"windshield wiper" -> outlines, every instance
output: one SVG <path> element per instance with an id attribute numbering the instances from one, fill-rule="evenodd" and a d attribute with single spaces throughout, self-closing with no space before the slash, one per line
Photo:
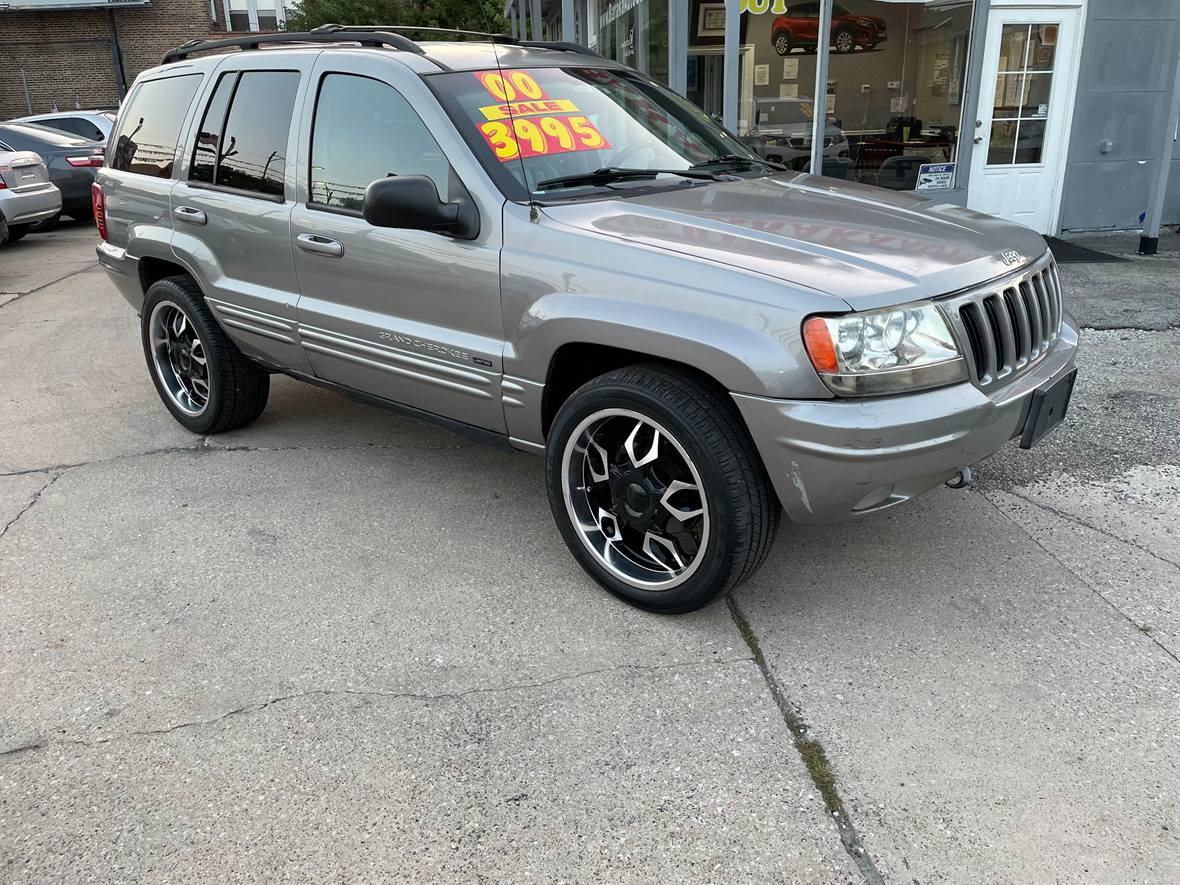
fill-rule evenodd
<path id="1" fill-rule="evenodd" d="M 714 180 L 722 180 L 717 173 L 695 168 L 679 169 L 647 169 L 616 167 L 604 167 L 590 172 L 547 179 L 537 183 L 534 188 L 541 190 L 556 188 L 584 186 L 601 186 L 612 182 L 655 177 L 662 174 L 675 175 L 693 179 Z"/>
<path id="2" fill-rule="evenodd" d="M 731 154 L 714 156 L 709 159 L 692 164 L 689 168 L 695 170 L 715 166 L 738 166 L 749 167 L 757 163 L 772 169 L 783 171 L 787 169 L 785 165 L 760 158 Z"/>

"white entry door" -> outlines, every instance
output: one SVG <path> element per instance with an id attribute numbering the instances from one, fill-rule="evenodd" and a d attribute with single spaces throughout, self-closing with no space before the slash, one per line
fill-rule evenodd
<path id="1" fill-rule="evenodd" d="M 1070 110 L 1077 79 L 1076 45 L 1080 16 L 1078 8 L 1013 9 L 993 8 L 989 17 L 968 197 L 968 207 L 1027 226 L 1041 233 L 1054 233 L 1066 152 Z"/>

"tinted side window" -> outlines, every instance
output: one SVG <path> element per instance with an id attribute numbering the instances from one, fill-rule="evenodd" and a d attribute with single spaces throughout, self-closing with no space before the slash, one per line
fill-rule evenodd
<path id="1" fill-rule="evenodd" d="M 238 79 L 236 72 L 222 74 L 205 111 L 196 140 L 190 173 L 190 180 L 213 184 L 215 180 L 216 167 L 219 160 L 222 147 L 221 139 L 230 98 Z"/>
<path id="2" fill-rule="evenodd" d="M 386 83 L 356 75 L 330 74 L 323 77 L 317 101 L 312 135 L 309 203 L 352 210 L 360 210 L 366 188 L 372 181 L 392 175 L 425 175 L 434 180 L 441 199 L 450 200 L 451 172 L 448 161 L 426 126 L 401 94 Z"/>
<path id="3" fill-rule="evenodd" d="M 217 164 L 214 184 L 282 197 L 287 144 L 300 73 L 290 71 L 248 71 L 241 74 L 233 97 L 220 142 L 220 160 Z"/>
<path id="4" fill-rule="evenodd" d="M 109 160 L 110 168 L 158 177 L 170 177 L 173 169 L 173 161 L 181 126 L 191 101 L 200 83 L 202 74 L 191 74 L 142 83 L 126 108 L 120 113 L 120 125 L 113 142 L 115 146 Z"/>
<path id="5" fill-rule="evenodd" d="M 92 140 L 101 141 L 105 141 L 105 136 L 102 131 L 93 123 L 83 118 L 74 118 L 74 122 L 77 127 L 78 133 L 84 137 Z"/>
<path id="6" fill-rule="evenodd" d="M 62 119 L 44 120 L 38 123 L 44 126 L 73 134 L 83 135 L 79 122 L 76 118 L 60 118 Z"/>

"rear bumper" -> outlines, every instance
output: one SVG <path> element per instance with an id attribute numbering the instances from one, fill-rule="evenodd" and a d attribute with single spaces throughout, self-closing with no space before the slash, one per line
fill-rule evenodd
<path id="1" fill-rule="evenodd" d="M 1001 389 L 985 393 L 969 383 L 911 395 L 859 400 L 794 401 L 733 394 L 788 517 L 801 524 L 838 522 L 901 503 L 942 484 L 962 468 L 976 464 L 997 452 L 1019 433 L 1035 390 L 1067 374 L 1074 367 L 1079 332 L 1067 316 L 1055 346 L 1034 368 Z"/>
<path id="2" fill-rule="evenodd" d="M 43 188 L 32 191 L 19 191 L 6 189 L 0 203 L 0 211 L 10 225 L 33 223 L 52 217 L 61 211 L 62 197 L 59 189 L 50 183 Z"/>
<path id="3" fill-rule="evenodd" d="M 99 262 L 107 272 L 109 277 L 120 293 L 135 309 L 137 313 L 141 312 L 144 298 L 144 293 L 139 274 L 138 261 L 128 256 L 125 249 L 104 241 L 96 246 L 96 254 Z"/>

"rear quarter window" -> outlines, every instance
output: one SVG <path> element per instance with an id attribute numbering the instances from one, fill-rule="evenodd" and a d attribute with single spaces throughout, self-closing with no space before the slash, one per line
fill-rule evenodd
<path id="1" fill-rule="evenodd" d="M 136 90 L 125 110 L 120 113 L 120 124 L 112 142 L 114 147 L 108 160 L 109 167 L 123 171 L 163 178 L 171 177 L 180 129 L 203 75 L 190 74 L 143 82 Z"/>

